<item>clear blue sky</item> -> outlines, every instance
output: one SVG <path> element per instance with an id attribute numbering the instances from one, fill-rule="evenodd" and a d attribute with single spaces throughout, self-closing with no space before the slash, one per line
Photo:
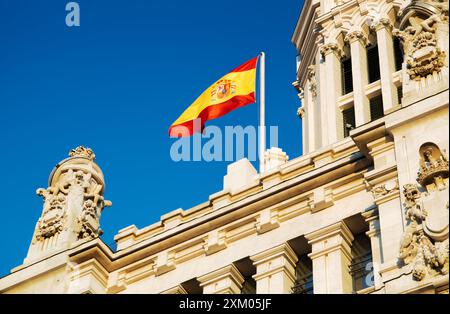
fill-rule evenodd
<path id="1" fill-rule="evenodd" d="M 0 0 L 0 164 L 2 168 L 0 176 L 0 225 L 2 232 L 0 239 L 0 276 L 7 273 L 25 258 L 36 222 L 42 212 L 42 200 L 34 194 L 38 187 L 47 187 L 48 174 L 58 162 L 66 157 L 69 150 L 79 145 L 91 146 L 106 177 L 106 198 L 112 200 L 113 206 L 104 210 L 101 220 L 104 241 L 111 245 L 118 230 L 132 224 L 140 228 L 157 221 L 162 214 L 181 207 L 187 209 L 208 199 L 208 195 L 220 190 L 228 162 L 172 162 L 169 152 L 173 140 L 168 137 L 168 127 L 199 94 L 222 75 L 262 51 L 266 52 L 267 125 L 279 125 L 279 145 L 291 158 L 301 155 L 301 125 L 296 113 L 299 101 L 291 84 L 295 79 L 295 49 L 290 41 L 303 0 L 236 0 L 220 1 L 136 0 L 130 1 L 80 0 L 81 27 L 71 29 L 65 25 L 65 6 L 68 1 L 60 0 L 44 1 Z M 255 125 L 257 121 L 257 105 L 248 105 L 210 123 L 222 128 L 226 125 Z"/>

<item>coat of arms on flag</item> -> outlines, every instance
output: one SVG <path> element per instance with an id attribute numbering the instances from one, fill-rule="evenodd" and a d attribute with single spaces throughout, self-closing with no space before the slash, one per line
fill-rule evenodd
<path id="1" fill-rule="evenodd" d="M 236 85 L 234 81 L 225 79 L 223 80 L 219 80 L 216 84 L 211 91 L 211 101 L 217 101 L 218 99 L 222 99 L 234 94 L 235 94 L 236 89 Z"/>

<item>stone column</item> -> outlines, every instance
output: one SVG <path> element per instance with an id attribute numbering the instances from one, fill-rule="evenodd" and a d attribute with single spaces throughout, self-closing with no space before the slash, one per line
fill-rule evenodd
<path id="1" fill-rule="evenodd" d="M 377 35 L 377 43 L 378 47 L 380 72 L 383 104 L 383 109 L 385 114 L 389 113 L 399 105 L 397 89 L 393 81 L 392 75 L 395 71 L 395 61 L 392 31 L 392 25 L 389 19 L 383 18 L 371 25 L 371 29 L 375 30 Z"/>
<path id="2" fill-rule="evenodd" d="M 344 39 L 350 44 L 351 54 L 352 71 L 354 103 L 355 119 L 356 125 L 357 127 L 370 121 L 370 109 L 369 100 L 365 93 L 365 88 L 368 83 L 368 76 L 367 53 L 366 49 L 367 43 L 367 36 L 361 31 L 355 31 L 348 34 Z"/>
<path id="3" fill-rule="evenodd" d="M 324 95 L 326 100 L 325 110 L 324 114 L 326 115 L 326 124 L 322 124 L 322 128 L 327 128 L 327 140 L 324 145 L 335 143 L 338 139 L 342 138 L 342 115 L 338 108 L 337 101 L 342 92 L 341 62 L 340 61 L 342 57 L 342 51 L 336 43 L 329 43 L 322 46 L 320 50 L 325 59 L 324 76 L 321 75 L 321 84 L 326 83 L 326 95 Z"/>
<path id="4" fill-rule="evenodd" d="M 308 255 L 311 259 L 313 263 L 313 282 L 315 294 L 328 294 L 332 293 L 337 294 L 352 293 L 352 279 L 348 269 L 352 259 L 351 252 L 351 246 L 353 239 L 353 235 L 344 222 L 339 222 L 306 235 L 306 238 L 312 246 L 312 252 Z"/>
<path id="5" fill-rule="evenodd" d="M 366 232 L 366 235 L 370 238 L 372 255 L 373 272 L 374 280 L 374 285 L 375 289 L 379 289 L 382 285 L 381 277 L 380 273 L 380 269 L 382 262 L 381 240 L 380 233 L 380 226 L 377 207 L 373 207 L 361 213 L 365 220 L 369 225 L 369 231 Z"/>
<path id="6" fill-rule="evenodd" d="M 200 283 L 200 285 L 203 289 L 204 294 L 241 294 L 242 285 L 244 281 L 244 277 L 240 273 L 238 269 L 232 264 L 212 272 L 198 278 L 197 279 Z"/>
<path id="7" fill-rule="evenodd" d="M 255 279 L 257 287 L 257 294 L 282 294 L 291 293 L 295 280 L 295 266 L 298 260 L 297 256 L 290 246 L 286 243 L 283 244 L 258 254 L 251 257 L 251 259 L 256 267 L 257 271 L 253 278 Z"/>

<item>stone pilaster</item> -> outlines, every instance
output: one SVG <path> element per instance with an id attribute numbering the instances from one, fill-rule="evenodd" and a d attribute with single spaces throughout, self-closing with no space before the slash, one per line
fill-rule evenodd
<path id="1" fill-rule="evenodd" d="M 341 61 L 343 53 L 341 48 L 335 43 L 329 43 L 324 45 L 319 49 L 324 58 L 325 62 L 324 71 L 326 75 L 321 82 L 321 84 L 325 83 L 326 97 L 325 95 L 326 105 L 322 104 L 325 109 L 326 117 L 326 123 L 321 126 L 327 128 L 327 137 L 326 142 L 322 143 L 324 145 L 332 144 L 342 137 L 342 115 L 338 109 L 337 105 L 337 101 L 342 92 Z"/>
<path id="2" fill-rule="evenodd" d="M 369 226 L 369 230 L 365 233 L 370 239 L 371 245 L 374 283 L 375 290 L 381 288 L 383 284 L 381 280 L 380 269 L 382 262 L 381 238 L 380 233 L 380 226 L 377 207 L 373 207 L 363 212 L 362 215 L 365 220 Z"/>
<path id="3" fill-rule="evenodd" d="M 241 294 L 242 285 L 244 281 L 244 277 L 240 273 L 238 269 L 232 264 L 212 272 L 198 278 L 197 279 L 200 283 L 200 285 L 203 289 L 204 294 Z"/>
<path id="4" fill-rule="evenodd" d="M 391 138 L 386 136 L 371 142 L 367 145 L 370 154 L 373 158 L 374 162 L 374 170 L 365 174 L 365 178 L 369 185 L 374 199 L 374 204 L 378 207 L 378 211 L 381 235 L 382 253 L 383 258 L 382 263 L 386 263 L 394 265 L 397 261 L 398 250 L 404 225 L 399 192 L 396 161 L 394 143 Z"/>
<path id="5" fill-rule="evenodd" d="M 295 280 L 295 266 L 298 260 L 298 258 L 290 246 L 286 243 L 283 244 L 260 253 L 253 256 L 251 258 L 257 270 L 255 275 L 252 277 L 255 279 L 257 286 L 257 294 L 273 293 L 274 294 L 291 293 Z"/>
<path id="6" fill-rule="evenodd" d="M 371 24 L 371 29 L 376 30 L 379 56 L 380 70 L 382 94 L 384 114 L 386 114 L 398 107 L 399 101 L 396 87 L 393 82 L 393 74 L 395 71 L 395 62 L 392 31 L 392 24 L 388 18 L 382 18 Z"/>
<path id="7" fill-rule="evenodd" d="M 357 127 L 370 121 L 370 115 L 369 100 L 365 93 L 365 88 L 368 83 L 368 75 L 367 54 L 366 50 L 367 42 L 367 37 L 365 33 L 361 31 L 355 31 L 348 34 L 345 39 L 350 44 L 351 54 L 352 71 L 354 103 L 355 119 L 356 125 Z"/>
<path id="8" fill-rule="evenodd" d="M 308 255 L 311 259 L 313 263 L 313 282 L 315 294 L 324 294 L 333 293 L 335 294 L 352 293 L 352 279 L 348 269 L 352 259 L 351 252 L 351 246 L 353 239 L 353 235 L 344 222 L 340 222 L 305 235 L 312 247 L 312 252 Z"/>

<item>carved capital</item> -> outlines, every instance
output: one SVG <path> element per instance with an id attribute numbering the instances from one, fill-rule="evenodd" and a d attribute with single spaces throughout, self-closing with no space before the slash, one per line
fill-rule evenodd
<path id="1" fill-rule="evenodd" d="M 361 31 L 355 31 L 348 33 L 345 37 L 345 41 L 350 43 L 351 44 L 355 42 L 360 41 L 363 46 L 367 46 L 368 42 L 367 36 Z"/>
<path id="2" fill-rule="evenodd" d="M 343 52 L 341 48 L 335 43 L 330 43 L 323 45 L 320 49 L 320 53 L 325 57 L 330 54 L 333 53 L 339 58 L 342 58 L 343 54 Z"/>
<path id="3" fill-rule="evenodd" d="M 380 19 L 374 20 L 370 27 L 371 30 L 378 31 L 384 28 L 385 28 L 388 30 L 392 30 L 393 26 L 389 18 L 380 18 Z"/>

